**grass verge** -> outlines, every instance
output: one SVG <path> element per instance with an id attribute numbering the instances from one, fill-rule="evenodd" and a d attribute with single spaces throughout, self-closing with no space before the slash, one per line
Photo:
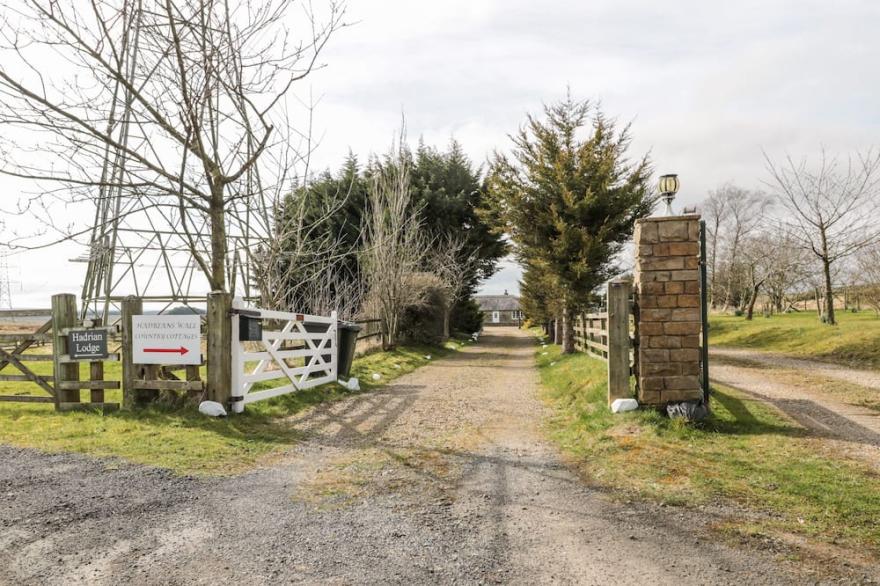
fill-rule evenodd
<path id="1" fill-rule="evenodd" d="M 880 557 L 880 482 L 876 473 L 861 463 L 828 455 L 819 440 L 808 436 L 804 430 L 765 404 L 722 386 L 714 389 L 711 418 L 697 426 L 669 420 L 657 412 L 645 410 L 613 416 L 606 406 L 606 368 L 603 362 L 581 354 L 562 356 L 558 347 L 551 346 L 536 353 L 545 399 L 555 410 L 550 422 L 550 434 L 581 468 L 588 479 L 626 494 L 674 504 L 693 505 L 722 502 L 741 512 L 723 528 L 741 535 L 794 535 L 825 543 L 857 548 L 875 558 Z"/>
<path id="2" fill-rule="evenodd" d="M 840 311 L 837 315 L 838 325 L 830 326 L 820 322 L 815 313 L 795 313 L 776 315 L 766 318 L 759 315 L 748 321 L 743 317 L 724 315 L 710 316 L 710 339 L 713 346 L 739 347 L 857 365 L 880 368 L 880 320 L 874 312 L 865 311 L 856 313 Z"/>
<path id="3" fill-rule="evenodd" d="M 249 405 L 244 414 L 223 419 L 214 419 L 200 415 L 195 408 L 171 409 L 158 406 L 139 410 L 108 413 L 56 413 L 50 404 L 0 402 L 0 443 L 55 452 L 75 452 L 104 457 L 119 457 L 132 462 L 171 469 L 180 474 L 209 475 L 234 474 L 268 461 L 297 442 L 301 435 L 286 421 L 287 417 L 311 406 L 349 396 L 351 392 L 333 384 L 286 395 Z M 362 392 L 369 392 L 427 363 L 426 354 L 438 359 L 461 346 L 454 341 L 442 348 L 430 346 L 405 346 L 389 352 L 375 352 L 355 359 L 351 375 L 360 378 Z M 0 394 L 38 394 L 21 383 L 0 383 Z M 121 402 L 120 391 L 107 391 L 107 402 Z M 107 379 L 112 380 L 115 373 L 108 368 Z M 379 381 L 372 381 L 373 372 L 381 376 Z"/>

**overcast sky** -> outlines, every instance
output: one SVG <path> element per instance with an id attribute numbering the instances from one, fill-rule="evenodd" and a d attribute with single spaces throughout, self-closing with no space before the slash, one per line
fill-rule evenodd
<path id="1" fill-rule="evenodd" d="M 599 100 L 607 114 L 633 123 L 633 154 L 650 151 L 657 172 L 678 172 L 682 186 L 675 208 L 698 203 L 707 191 L 727 181 L 758 188 L 766 177 L 762 149 L 772 157 L 812 155 L 823 145 L 830 151 L 847 153 L 880 143 L 880 35 L 880 1 L 690 1 L 668 2 L 607 0 L 538 2 L 519 0 L 445 0 L 441 2 L 382 0 L 350 0 L 348 18 L 354 24 L 332 39 L 323 59 L 327 66 L 301 84 L 300 94 L 320 96 L 315 125 L 322 142 L 313 159 L 319 168 L 337 166 L 349 148 L 361 156 L 387 148 L 404 112 L 412 142 L 421 136 L 430 144 L 444 145 L 455 136 L 477 164 L 484 164 L 491 150 L 508 148 L 507 134 L 515 130 L 527 113 L 563 96 L 568 85 L 575 97 Z M 65 262 L 82 251 L 70 249 L 11 258 L 15 305 L 45 305 L 51 292 L 78 290 L 84 266 Z M 514 263 L 505 263 L 501 272 L 484 286 L 484 292 L 517 291 L 518 271 Z M 16 197 L 21 186 L 0 178 L 3 198 Z"/>

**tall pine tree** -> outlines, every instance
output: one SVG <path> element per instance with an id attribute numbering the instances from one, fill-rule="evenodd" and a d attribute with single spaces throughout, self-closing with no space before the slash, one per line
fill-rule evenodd
<path id="1" fill-rule="evenodd" d="M 466 281 L 466 298 L 472 294 L 480 280 L 490 277 L 497 269 L 497 261 L 505 255 L 507 250 L 503 240 L 477 212 L 485 205 L 485 190 L 481 180 L 479 169 L 475 169 L 457 141 L 452 141 L 448 150 L 444 152 L 420 143 L 415 153 L 412 180 L 414 192 L 414 204 L 421 208 L 424 227 L 437 242 L 442 242 L 450 236 L 465 236 L 463 254 L 476 256 L 478 260 L 476 270 L 461 277 Z"/>
<path id="2" fill-rule="evenodd" d="M 509 156 L 495 153 L 488 179 L 490 202 L 516 247 L 516 253 L 525 264 L 539 266 L 553 279 L 560 302 L 563 331 L 563 352 L 574 352 L 573 321 L 575 314 L 586 306 L 594 289 L 618 272 L 614 259 L 631 236 L 635 220 L 650 214 L 654 201 L 649 192 L 650 164 L 647 155 L 631 163 L 627 152 L 630 145 L 629 125 L 620 129 L 590 102 L 573 100 L 570 95 L 564 101 L 545 107 L 542 119 L 529 115 L 525 124 L 512 138 L 513 148 Z"/>

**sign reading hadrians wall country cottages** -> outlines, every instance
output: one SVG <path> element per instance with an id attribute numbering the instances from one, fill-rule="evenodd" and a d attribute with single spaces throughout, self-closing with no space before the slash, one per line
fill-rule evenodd
<path id="1" fill-rule="evenodd" d="M 201 363 L 200 337 L 200 319 L 198 315 L 137 315 L 132 317 L 133 362 L 137 364 L 172 364 L 197 365 Z"/>
<path id="2" fill-rule="evenodd" d="M 104 359 L 108 358 L 108 332 L 104 329 L 84 329 L 70 331 L 68 335 L 68 349 L 70 358 L 74 360 L 91 359 Z"/>

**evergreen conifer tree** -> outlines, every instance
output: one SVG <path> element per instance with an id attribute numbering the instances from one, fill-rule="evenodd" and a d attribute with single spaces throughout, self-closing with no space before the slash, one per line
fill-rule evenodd
<path id="1" fill-rule="evenodd" d="M 635 220 L 650 214 L 654 201 L 649 192 L 650 164 L 647 155 L 635 161 L 629 161 L 630 129 L 628 125 L 618 130 L 614 121 L 607 118 L 599 108 L 586 101 L 576 101 L 569 95 L 564 101 L 545 107 L 542 118 L 528 116 L 526 123 L 512 138 L 513 147 L 511 155 L 494 154 L 488 181 L 491 203 L 516 247 L 516 252 L 523 263 L 540 266 L 551 276 L 560 299 L 563 328 L 563 351 L 574 352 L 573 317 L 587 304 L 594 289 L 618 272 L 615 257 L 632 235 Z"/>

